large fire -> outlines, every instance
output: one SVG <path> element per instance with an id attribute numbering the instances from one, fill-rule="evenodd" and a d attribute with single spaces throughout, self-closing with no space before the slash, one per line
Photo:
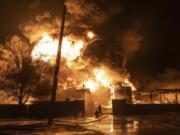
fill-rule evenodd
<path id="1" fill-rule="evenodd" d="M 90 89 L 92 92 L 98 89 L 99 88 L 99 84 L 95 81 L 97 80 L 91 79 L 88 80 L 84 82 L 85 87 Z"/>
<path id="2" fill-rule="evenodd" d="M 88 76 L 88 78 L 86 77 L 79 85 L 86 87 L 84 88 L 88 88 L 92 91 L 90 92 L 96 92 L 94 91 L 100 90 L 101 87 L 104 87 L 110 90 L 110 92 L 112 95 L 111 97 L 115 96 L 114 95 L 114 90 L 113 86 L 114 80 L 114 76 L 109 73 L 108 72 L 106 68 L 94 67 L 96 66 L 92 67 L 91 68 L 91 72 L 87 72 Z M 58 46 L 58 39 L 56 38 L 54 38 L 47 34 L 45 34 L 39 41 L 35 46 L 32 52 L 32 58 L 35 60 L 40 59 L 51 64 L 54 64 L 55 62 L 56 55 Z M 73 69 L 75 69 L 76 64 L 73 63 L 78 63 L 77 65 L 81 65 L 83 66 L 84 63 L 89 64 L 85 61 L 81 64 L 82 63 L 79 64 L 78 61 L 75 60 L 80 57 L 81 57 L 82 53 L 82 50 L 85 49 L 86 45 L 85 46 L 86 43 L 82 40 L 72 40 L 67 37 L 64 37 L 63 39 L 61 52 L 61 56 L 66 59 L 67 63 L 67 67 L 68 66 Z M 133 89 L 131 90 L 136 90 L 135 86 L 127 79 L 129 78 L 124 78 L 124 81 L 122 81 L 122 85 L 127 86 L 129 86 Z M 91 39 L 94 38 L 94 33 L 92 32 L 87 32 L 87 36 Z M 73 78 L 73 76 L 70 77 Z"/>
<path id="3" fill-rule="evenodd" d="M 107 76 L 107 75 L 103 69 L 94 69 L 93 72 L 93 79 L 90 79 L 84 82 L 85 87 L 91 89 L 93 91 L 98 90 L 100 86 L 106 87 L 111 89 L 111 78 Z"/>
<path id="4" fill-rule="evenodd" d="M 42 38 L 37 44 L 34 48 L 32 52 L 32 58 L 35 59 L 40 59 L 46 62 L 51 62 L 49 63 L 54 64 L 56 56 L 58 45 L 58 39 L 54 39 L 50 36 L 46 34 L 42 37 Z M 73 42 L 67 39 L 68 38 L 63 38 L 62 47 L 61 56 L 65 58 L 68 61 L 72 61 L 79 57 L 81 53 L 81 49 L 82 49 L 84 45 L 83 41 L 81 41 Z"/>

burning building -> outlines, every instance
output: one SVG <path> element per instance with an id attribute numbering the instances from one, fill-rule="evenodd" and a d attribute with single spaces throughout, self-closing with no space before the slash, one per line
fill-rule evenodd
<path id="1" fill-rule="evenodd" d="M 60 72 L 58 77 L 59 79 L 58 86 L 59 100 L 66 99 L 66 95 L 63 99 L 63 94 L 68 92 L 71 88 L 71 93 L 74 97 L 68 97 L 69 101 L 76 97 L 75 93 L 80 89 L 89 89 L 91 96 L 90 96 L 93 103 L 96 107 L 99 104 L 106 106 L 111 106 L 111 98 L 113 100 L 117 82 L 121 82 L 122 86 L 126 86 L 131 87 L 132 91 L 136 91 L 136 87 L 130 80 L 130 73 L 127 72 L 126 66 L 128 59 L 132 52 L 136 51 L 139 47 L 141 39 L 141 37 L 137 34 L 136 30 L 129 31 L 124 34 L 122 41 L 123 49 L 118 51 L 120 55 L 123 59 L 121 63 L 122 67 L 118 68 L 119 69 L 115 68 L 111 65 L 111 61 L 109 57 L 111 53 L 114 54 L 113 50 L 109 51 L 108 49 L 111 48 L 111 45 L 108 46 L 103 55 L 98 55 L 104 47 L 99 45 L 96 49 L 96 43 L 101 42 L 107 38 L 102 38 L 100 33 L 96 31 L 93 27 L 89 22 L 93 22 L 95 25 L 99 26 L 104 22 L 110 17 L 121 12 L 121 9 L 114 4 L 112 4 L 113 10 L 108 6 L 107 10 L 102 10 L 97 6 L 90 2 L 89 5 L 89 9 L 84 6 L 89 4 L 86 4 L 82 1 L 72 1 L 70 0 L 66 2 L 67 8 L 67 15 L 65 27 L 65 32 L 62 43 L 61 57 L 62 55 Z M 23 22 L 18 26 L 23 35 L 22 39 L 26 37 L 28 44 L 31 51 L 31 57 L 33 61 L 42 61 L 50 65 L 50 69 L 49 80 L 52 81 L 52 76 L 53 72 L 52 70 L 54 67 L 58 45 L 58 39 L 60 23 L 61 17 L 53 13 L 43 10 L 43 12 L 36 15 L 28 21 Z M 30 8 L 38 8 L 44 5 L 38 5 L 37 6 L 35 2 L 35 6 Z M 95 57 L 91 57 L 92 53 L 97 55 Z M 100 61 L 102 60 L 98 58 L 101 57 L 106 60 Z M 31 97 L 31 99 L 36 98 L 41 98 L 36 96 L 37 97 Z M 85 17 L 89 15 L 89 18 Z M 106 2 L 103 4 L 106 5 Z M 94 15 L 91 13 L 94 12 Z M 92 48 L 90 52 L 90 48 Z"/>
<path id="2" fill-rule="evenodd" d="M 86 109 L 92 110 L 100 104 L 104 107 L 112 107 L 112 101 L 119 100 L 119 101 L 129 105 L 140 104 L 178 103 L 179 101 L 178 95 L 176 90 L 172 91 L 166 90 L 168 91 L 147 91 L 152 86 L 157 89 L 160 83 L 155 80 L 148 84 L 147 83 L 144 91 L 138 91 L 134 82 L 128 69 L 129 59 L 141 46 L 142 36 L 139 35 L 139 23 L 135 24 L 127 25 L 127 28 L 121 28 L 120 22 L 117 23 L 119 27 L 115 27 L 113 21 L 116 15 L 120 15 L 123 10 L 120 3 L 116 1 L 111 2 L 104 0 L 104 1 L 66 0 L 67 9 L 67 13 L 64 33 L 62 43 L 60 72 L 58 76 L 59 79 L 57 91 L 57 100 L 62 101 L 85 100 Z M 13 36 L 3 45 L 1 45 L 0 50 L 1 56 L 4 60 L 1 61 L 1 74 L 5 73 L 8 69 L 13 69 L 15 66 L 13 56 L 12 58 L 13 52 L 9 53 L 7 48 L 10 48 L 16 54 L 19 61 L 19 67 L 21 67 L 22 57 L 25 56 L 25 52 L 29 52 L 33 62 L 42 61 L 48 65 L 48 74 L 43 74 L 48 83 L 43 85 L 30 96 L 30 99 L 40 100 L 42 95 L 49 100 L 50 89 L 52 88 L 46 85 L 51 85 L 52 81 L 53 70 L 55 66 L 56 55 L 58 47 L 58 41 L 60 22 L 62 18 L 59 14 L 60 9 L 63 4 L 54 4 L 59 0 L 48 1 L 41 2 L 27 3 L 31 6 L 28 8 L 30 17 L 25 19 L 17 25 L 21 34 Z M 179 73 L 170 70 L 171 75 L 161 76 L 160 81 L 167 80 L 158 88 L 172 88 L 171 86 L 167 87 L 166 84 L 171 81 L 176 83 L 176 89 L 179 88 L 179 79 Z M 142 79 L 140 80 L 147 80 L 147 77 Z M 40 67 L 44 68 L 44 64 Z"/>
<path id="3" fill-rule="evenodd" d="M 87 43 L 81 39 L 82 40 L 75 40 L 74 42 L 74 39 L 70 37 L 66 37 L 63 39 L 62 50 L 62 59 L 63 63 L 60 72 L 59 76 L 60 80 L 58 87 L 59 94 L 63 93 L 64 90 L 67 90 L 67 94 L 70 89 L 72 90 L 70 91 L 74 90 L 75 94 L 77 92 L 76 89 L 88 88 L 92 94 L 94 98 L 95 101 L 94 101 L 96 105 L 101 104 L 107 106 L 108 106 L 111 100 L 114 96 L 115 82 L 122 81 L 122 85 L 130 86 L 134 91 L 135 89 L 134 85 L 130 82 L 126 76 L 122 74 L 122 76 L 109 68 L 105 65 L 100 65 L 100 66 L 92 64 L 82 58 L 82 54 L 87 45 Z M 35 60 L 40 59 L 46 62 L 48 62 L 53 66 L 55 60 L 58 43 L 58 42 L 57 38 L 54 38 L 49 35 L 45 34 L 39 41 L 35 46 L 33 50 L 32 51 L 32 58 Z M 64 99 L 61 94 L 60 96 L 63 100 Z M 69 98 L 73 100 L 73 97 Z"/>

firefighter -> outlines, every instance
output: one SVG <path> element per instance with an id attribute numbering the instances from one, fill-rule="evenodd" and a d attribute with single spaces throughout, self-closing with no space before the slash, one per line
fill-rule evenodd
<path id="1" fill-rule="evenodd" d="M 100 104 L 98 107 L 99 114 L 102 115 L 102 109 Z"/>
<path id="2" fill-rule="evenodd" d="M 98 106 L 95 112 L 95 117 L 97 118 L 101 116 L 102 114 L 102 110 L 101 105 L 98 105 Z"/>

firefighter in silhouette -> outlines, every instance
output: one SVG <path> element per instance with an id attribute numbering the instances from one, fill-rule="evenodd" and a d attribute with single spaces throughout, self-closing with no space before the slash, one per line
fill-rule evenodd
<path id="1" fill-rule="evenodd" d="M 153 100 L 153 96 L 152 91 L 149 96 L 150 96 L 150 101 L 152 104 Z"/>
<path id="2" fill-rule="evenodd" d="M 101 116 L 102 114 L 102 110 L 101 105 L 98 105 L 98 106 L 95 112 L 95 117 L 97 118 Z"/>
<path id="3" fill-rule="evenodd" d="M 98 110 L 100 114 L 101 116 L 102 114 L 102 110 L 101 105 L 98 106 Z"/>

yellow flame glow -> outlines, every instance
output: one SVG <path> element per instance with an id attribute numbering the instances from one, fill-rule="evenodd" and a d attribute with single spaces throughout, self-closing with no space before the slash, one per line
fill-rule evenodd
<path id="1" fill-rule="evenodd" d="M 125 80 L 124 78 L 124 83 L 123 81 L 122 86 L 126 86 L 131 87 L 132 91 L 136 91 L 136 88 L 133 83 L 129 81 L 130 80 L 126 78 Z"/>
<path id="2" fill-rule="evenodd" d="M 57 39 L 54 39 L 52 38 L 48 35 L 44 35 L 42 38 L 33 49 L 32 51 L 32 55 L 31 53 L 33 59 L 36 60 L 36 59 L 40 59 L 46 62 L 54 63 L 55 59 L 55 55 L 57 52 L 58 43 Z"/>
<path id="3" fill-rule="evenodd" d="M 87 34 L 86 34 L 89 39 L 93 39 L 95 36 L 95 35 L 92 31 L 88 31 Z"/>
<path id="4" fill-rule="evenodd" d="M 54 39 L 48 35 L 44 35 L 40 41 L 37 44 L 34 48 L 31 55 L 34 60 L 39 59 L 40 59 L 46 62 L 51 62 L 49 63 L 54 64 L 57 52 L 58 46 L 58 40 L 56 39 Z M 83 41 L 72 42 L 66 38 L 63 38 L 62 47 L 61 56 L 65 58 L 66 58 L 67 61 L 72 61 L 79 57 L 81 54 L 81 50 L 84 46 L 84 45 Z"/>
<path id="5" fill-rule="evenodd" d="M 47 34 L 45 34 L 35 46 L 32 51 L 32 58 L 35 60 L 39 59 L 49 63 L 54 65 L 58 47 L 58 39 L 54 38 Z M 92 66 L 92 73 L 90 74 L 88 73 L 89 78 L 87 80 L 85 79 L 81 82 L 79 83 L 82 84 L 83 82 L 83 85 L 91 90 L 91 92 L 95 92 L 95 91 L 100 89 L 101 86 L 108 88 L 112 94 L 112 97 L 114 97 L 114 89 L 112 85 L 114 80 L 114 76 L 107 70 L 105 70 L 109 68 L 93 68 Z M 74 67 L 76 67 L 75 60 L 81 56 L 82 50 L 85 46 L 83 41 L 81 40 L 75 41 L 71 41 L 66 37 L 64 38 L 63 39 L 61 52 L 61 56 L 67 60 L 67 63 L 68 67 L 72 67 L 74 70 L 75 68 Z M 124 78 L 123 86 L 129 86 L 133 89 L 131 90 L 136 90 L 136 89 L 133 83 L 130 82 L 128 78 Z M 90 31 L 86 33 L 89 39 L 93 38 L 95 36 L 93 32 Z M 83 66 L 86 62 L 85 61 L 84 63 L 79 65 Z"/>
<path id="6" fill-rule="evenodd" d="M 75 43 L 70 42 L 70 41 L 65 38 L 63 39 L 62 50 L 62 57 L 65 57 L 68 61 L 72 61 L 74 60 L 81 55 L 81 49 L 82 49 L 84 45 L 83 41 L 79 41 Z"/>
<path id="7" fill-rule="evenodd" d="M 99 84 L 94 80 L 90 80 L 90 79 L 86 81 L 85 80 L 84 86 L 85 84 L 85 87 L 90 89 L 92 93 L 93 92 L 95 91 L 99 88 Z"/>
<path id="8" fill-rule="evenodd" d="M 98 81 L 102 86 L 110 88 L 111 83 L 110 82 L 111 78 L 110 80 L 110 76 L 109 78 L 103 69 L 94 69 L 94 74 L 96 81 Z"/>
<path id="9" fill-rule="evenodd" d="M 100 88 L 100 86 L 106 87 L 110 89 L 110 90 L 112 89 L 111 86 L 111 79 L 103 69 L 95 68 L 93 71 L 93 79 L 88 79 L 88 80 L 84 82 L 85 87 L 90 89 L 92 93 L 93 92 L 94 92 Z"/>

